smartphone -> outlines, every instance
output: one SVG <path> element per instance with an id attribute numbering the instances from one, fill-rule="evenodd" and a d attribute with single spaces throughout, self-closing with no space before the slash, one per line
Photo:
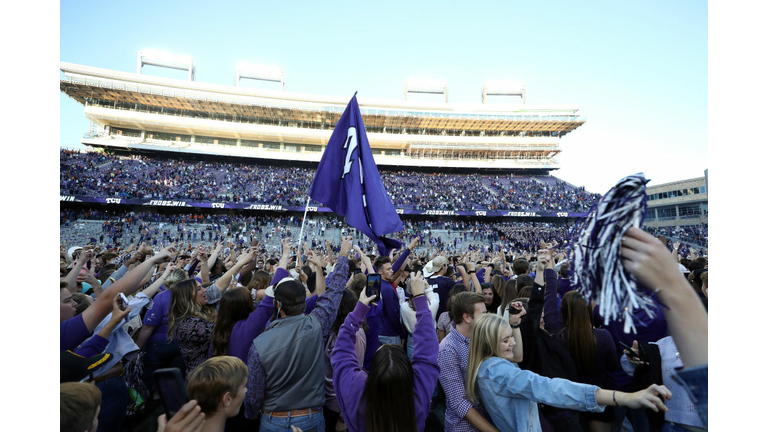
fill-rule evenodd
<path id="1" fill-rule="evenodd" d="M 624 343 L 620 341 L 619 340 L 619 344 L 623 346 L 625 349 L 625 354 L 629 357 L 631 357 L 639 359 L 640 357 L 633 351 L 631 347 Z"/>
<path id="2" fill-rule="evenodd" d="M 184 380 L 178 368 L 166 368 L 157 370 L 153 374 L 154 382 L 163 403 L 167 419 L 172 418 L 189 399 Z"/>
<path id="3" fill-rule="evenodd" d="M 122 293 L 119 293 L 117 303 L 118 301 L 118 306 L 120 310 L 125 311 L 128 307 L 128 300 L 126 296 Z"/>
<path id="4" fill-rule="evenodd" d="M 373 301 L 380 301 L 381 279 L 381 274 L 371 274 L 367 276 L 366 296 L 370 297 L 375 295 L 375 299 Z"/>
<path id="5" fill-rule="evenodd" d="M 511 304 L 508 308 L 510 316 L 511 315 L 516 315 L 522 312 L 522 310 L 514 307 Z"/>

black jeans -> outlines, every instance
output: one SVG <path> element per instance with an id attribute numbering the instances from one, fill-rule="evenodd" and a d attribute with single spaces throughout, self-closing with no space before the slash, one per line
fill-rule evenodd
<path id="1" fill-rule="evenodd" d="M 186 377 L 186 366 L 180 352 L 178 342 L 175 340 L 166 339 L 165 341 L 157 342 L 147 342 L 144 348 L 145 354 L 143 358 L 144 364 L 144 383 L 149 395 L 150 399 L 152 398 L 154 386 L 153 373 L 158 369 L 175 367 L 180 369 L 183 377 Z"/>

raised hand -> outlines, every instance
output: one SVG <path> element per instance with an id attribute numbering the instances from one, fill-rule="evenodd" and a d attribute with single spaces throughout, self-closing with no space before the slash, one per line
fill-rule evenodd
<path id="1" fill-rule="evenodd" d="M 375 295 L 373 296 L 368 297 L 366 294 L 366 289 L 362 289 L 359 296 L 359 301 L 364 304 L 364 305 L 369 306 L 371 303 L 376 297 Z M 354 276 L 354 275 L 350 277 L 350 282 L 353 280 Z"/>
<path id="2" fill-rule="evenodd" d="M 639 344 L 635 339 L 631 348 L 631 349 L 624 348 L 623 353 L 625 354 L 628 361 L 635 366 L 648 365 L 648 362 L 643 361 L 640 357 Z"/>
<path id="3" fill-rule="evenodd" d="M 349 254 L 349 253 L 352 249 L 352 237 L 350 236 L 345 236 L 347 237 L 343 237 L 341 246 L 339 256 L 345 256 Z"/>
<path id="4" fill-rule="evenodd" d="M 524 317 L 527 313 L 522 303 L 523 302 L 510 302 L 509 307 L 520 311 L 519 313 L 513 314 L 511 309 L 509 315 L 509 319 L 510 325 L 516 326 L 520 325 L 523 315 Z"/>

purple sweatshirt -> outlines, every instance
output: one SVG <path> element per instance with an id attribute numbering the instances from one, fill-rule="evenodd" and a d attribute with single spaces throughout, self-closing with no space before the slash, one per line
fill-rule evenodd
<path id="1" fill-rule="evenodd" d="M 359 365 L 355 348 L 356 334 L 364 317 L 370 308 L 359 301 L 354 311 L 348 315 L 340 329 L 337 341 L 331 356 L 331 362 L 333 369 L 333 383 L 343 419 L 350 431 L 365 431 L 365 401 L 362 397 L 368 375 Z M 412 364 L 414 377 L 414 400 L 417 426 L 419 431 L 424 431 L 426 418 L 430 409 L 430 401 L 439 376 L 439 368 L 437 362 L 439 347 L 431 313 L 425 295 L 414 299 L 417 319 L 414 331 L 414 348 Z"/>
<path id="2" fill-rule="evenodd" d="M 386 336 L 399 336 L 403 339 L 407 335 L 400 322 L 400 303 L 396 288 L 390 281 L 382 280 L 381 291 L 380 293 L 382 306 L 381 323 L 379 330 L 379 335 Z M 396 273 L 400 268 L 410 252 L 407 248 L 405 251 L 392 266 L 393 273 Z"/>
<path id="3" fill-rule="evenodd" d="M 248 352 L 255 338 L 263 332 L 274 311 L 273 304 L 273 298 L 269 296 L 265 296 L 257 307 L 249 315 L 247 319 L 236 322 L 232 330 L 227 351 L 228 355 L 237 357 L 247 364 Z M 289 272 L 282 268 L 277 268 L 274 276 L 271 282 L 271 285 L 278 283 L 282 278 L 290 276 Z"/>

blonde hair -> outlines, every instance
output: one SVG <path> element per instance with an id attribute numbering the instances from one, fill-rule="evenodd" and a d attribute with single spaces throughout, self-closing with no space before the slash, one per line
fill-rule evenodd
<path id="1" fill-rule="evenodd" d="M 173 288 L 176 283 L 190 278 L 189 274 L 183 269 L 176 269 L 168 275 L 164 282 L 165 287 L 169 290 Z"/>
<path id="2" fill-rule="evenodd" d="M 469 401 L 473 403 L 480 403 L 479 396 L 476 390 L 477 376 L 481 363 L 491 357 L 499 357 L 499 348 L 503 333 L 509 326 L 509 322 L 499 315 L 487 313 L 476 318 L 473 324 L 470 339 L 470 344 L 469 357 L 467 367 L 466 396 Z"/>
<path id="3" fill-rule="evenodd" d="M 215 414 L 222 396 L 229 392 L 234 398 L 243 382 L 247 379 L 248 373 L 247 367 L 241 359 L 231 356 L 218 356 L 209 359 L 197 366 L 188 376 L 187 389 L 190 398 L 197 400 L 202 412 L 208 417 Z"/>
<path id="4" fill-rule="evenodd" d="M 60 430 L 64 432 L 90 430 L 93 425 L 96 412 L 101 404 L 102 395 L 100 390 L 93 383 L 68 382 L 60 383 Z"/>

